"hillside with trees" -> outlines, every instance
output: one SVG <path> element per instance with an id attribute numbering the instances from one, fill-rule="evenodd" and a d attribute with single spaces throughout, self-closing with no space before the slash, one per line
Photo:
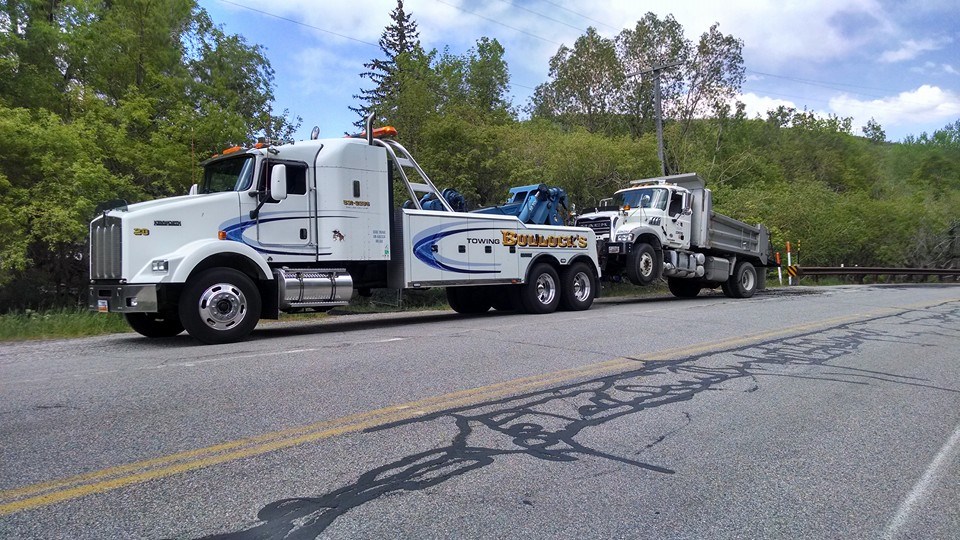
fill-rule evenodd
<path id="1" fill-rule="evenodd" d="M 528 104 L 513 104 L 508 96 L 510 77 L 501 43 L 483 36 L 464 54 L 422 48 L 414 18 L 399 1 L 380 42 L 381 55 L 363 66 L 366 86 L 356 96 L 358 117 L 373 111 L 378 124 L 392 124 L 438 186 L 460 189 L 474 208 L 499 203 L 511 186 L 542 182 L 563 187 L 578 208 L 590 207 L 634 179 L 659 175 L 651 78 L 635 74 L 651 66 L 681 62 L 661 73 L 666 166 L 669 172 L 698 172 L 714 191 L 718 212 L 771 226 L 775 243 L 800 242 L 805 265 L 958 266 L 960 245 L 960 119 L 936 132 L 889 143 L 876 121 L 855 130 L 850 119 L 783 108 L 750 119 L 734 100 L 743 80 L 742 42 L 713 25 L 691 43 L 678 21 L 649 14 L 611 40 L 590 29 L 570 47 L 562 46 L 550 61 L 548 76 Z M 192 0 L 102 2 L 91 0 L 7 0 L 0 15 L 0 138 L 0 310 L 79 305 L 85 300 L 87 224 L 103 201 L 120 198 L 131 202 L 184 193 L 199 175 L 198 164 L 218 148 L 252 144 L 257 136 L 289 138 L 300 119 L 273 109 L 273 72 L 262 48 L 225 32 Z"/>

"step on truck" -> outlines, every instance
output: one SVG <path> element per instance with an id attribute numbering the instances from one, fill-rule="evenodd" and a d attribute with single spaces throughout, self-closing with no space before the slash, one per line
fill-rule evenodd
<path id="1" fill-rule="evenodd" d="M 122 313 L 134 331 L 148 337 L 175 336 L 184 330 L 203 343 L 226 343 L 244 339 L 261 319 L 278 318 L 281 312 L 322 311 L 347 304 L 355 294 L 368 297 L 375 288 L 410 289 L 445 288 L 450 306 L 459 313 L 474 314 L 493 309 L 543 314 L 559 309 L 588 310 L 597 292 L 600 273 L 595 236 L 590 228 L 526 224 L 515 216 L 455 211 L 406 149 L 396 140 L 393 128 L 372 129 L 369 119 L 364 134 L 320 141 L 315 130 L 310 140 L 281 144 L 260 144 L 248 149 L 235 147 L 203 163 L 203 180 L 188 195 L 113 207 L 91 221 L 89 307 L 94 311 Z M 426 199 L 440 205 L 439 210 L 424 210 L 419 201 Z M 395 199 L 407 196 L 410 200 L 400 205 Z"/>
<path id="2" fill-rule="evenodd" d="M 765 287 L 765 267 L 770 266 L 772 249 L 768 229 L 762 225 L 750 225 L 713 211 L 712 194 L 698 174 L 690 173 L 633 181 L 630 187 L 616 192 L 613 198 L 601 200 L 601 206 L 577 217 L 575 225 L 592 229 L 597 236 L 600 263 L 606 279 L 616 279 L 624 275 L 634 285 L 649 285 L 665 277 L 671 294 L 683 298 L 696 297 L 702 289 L 720 287 L 726 296 L 734 298 L 747 298 Z"/>

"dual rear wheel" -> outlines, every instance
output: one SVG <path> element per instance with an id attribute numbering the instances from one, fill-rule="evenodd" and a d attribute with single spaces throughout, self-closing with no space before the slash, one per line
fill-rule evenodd
<path id="1" fill-rule="evenodd" d="M 740 261 L 735 265 L 733 273 L 726 282 L 721 283 L 721 289 L 727 297 L 734 298 L 748 298 L 752 297 L 758 288 L 759 278 L 755 267 L 750 262 L 744 261 Z"/>
<path id="2" fill-rule="evenodd" d="M 500 311 L 514 311 L 535 314 L 547 314 L 559 309 L 576 311 L 588 309 L 592 304 L 597 292 L 597 278 L 592 268 L 584 262 L 577 262 L 565 267 L 559 273 L 551 264 L 539 263 L 530 268 L 527 282 L 521 285 L 508 285 L 465 287 L 448 287 L 446 291 L 449 304 L 454 311 L 464 314 L 473 314 L 484 313 L 492 307 Z"/>

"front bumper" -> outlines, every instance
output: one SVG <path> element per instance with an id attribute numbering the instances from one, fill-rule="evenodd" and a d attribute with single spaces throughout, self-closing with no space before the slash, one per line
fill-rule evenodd
<path id="1" fill-rule="evenodd" d="M 606 253 L 610 255 L 626 255 L 631 251 L 633 244 L 631 243 L 611 241 L 606 244 Z"/>
<path id="2" fill-rule="evenodd" d="M 135 285 L 111 283 L 113 284 L 94 284 L 89 286 L 88 295 L 88 306 L 90 310 L 102 312 L 135 313 L 158 312 L 158 284 Z"/>

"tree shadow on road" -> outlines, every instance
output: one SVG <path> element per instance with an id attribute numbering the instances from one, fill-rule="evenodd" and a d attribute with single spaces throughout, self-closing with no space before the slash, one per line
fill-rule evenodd
<path id="1" fill-rule="evenodd" d="M 646 462 L 588 446 L 578 439 L 584 432 L 645 411 L 698 398 L 702 392 L 721 389 L 751 392 L 758 390 L 763 376 L 790 377 L 864 385 L 883 383 L 905 385 L 956 393 L 960 390 L 938 387 L 920 378 L 835 365 L 830 362 L 856 352 L 868 341 L 890 341 L 925 346 L 929 340 L 947 336 L 960 337 L 960 308 L 945 305 L 938 310 L 909 311 L 788 338 L 666 361 L 638 361 L 638 369 L 554 388 L 442 412 L 375 428 L 371 432 L 443 419 L 455 426 L 448 445 L 412 454 L 362 473 L 353 483 L 319 496 L 287 498 L 268 504 L 257 513 L 257 523 L 244 530 L 206 537 L 233 540 L 263 538 L 315 538 L 345 513 L 386 495 L 422 490 L 487 467 L 508 456 L 523 456 L 555 463 L 573 463 L 585 458 L 604 459 L 658 474 L 674 474 L 667 465 Z M 682 428 L 663 434 L 651 434 L 651 448 Z"/>

